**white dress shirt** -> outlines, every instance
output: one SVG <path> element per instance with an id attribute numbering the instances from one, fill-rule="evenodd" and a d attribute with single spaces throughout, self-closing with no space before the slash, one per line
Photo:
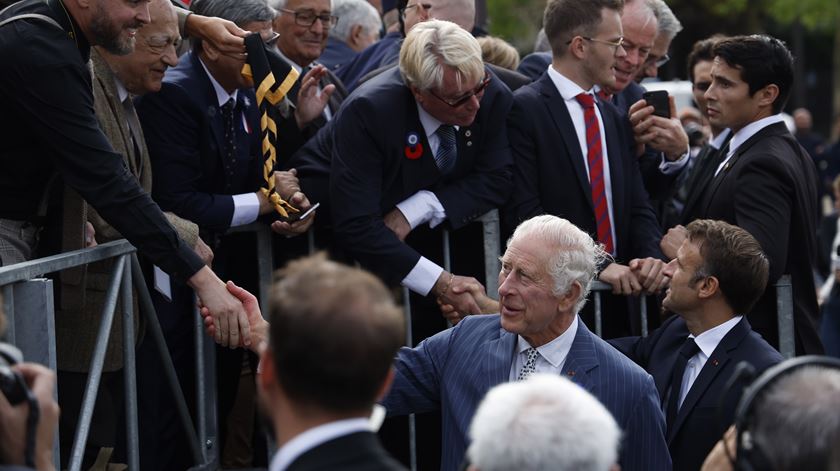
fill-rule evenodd
<path id="1" fill-rule="evenodd" d="M 569 327 L 559 336 L 548 343 L 536 348 L 539 354 L 536 361 L 534 373 L 548 373 L 560 375 L 578 329 L 578 316 L 574 316 L 573 320 Z M 516 351 L 517 352 L 511 365 L 509 377 L 509 381 L 515 381 L 526 361 L 527 357 L 525 353 L 532 346 L 522 336 L 518 336 Z"/>
<path id="2" fill-rule="evenodd" d="M 259 199 L 255 192 L 232 195 L 234 209 L 230 224 L 231 227 L 241 226 L 256 221 L 259 215 Z M 216 80 L 201 59 L 200 62 L 213 86 L 217 97 L 219 107 L 221 107 L 231 99 L 236 100 L 238 94 L 238 90 L 234 90 L 230 95 Z M 241 117 L 244 126 L 246 117 L 242 113 Z"/>
<path id="3" fill-rule="evenodd" d="M 702 333 L 696 337 L 689 335 L 689 337 L 694 339 L 700 351 L 690 358 L 687 363 L 682 379 L 681 390 L 678 406 L 681 406 L 691 387 L 699 375 L 702 369 L 720 342 L 732 328 L 740 322 L 743 316 L 737 316 L 717 326 Z"/>
<path id="4" fill-rule="evenodd" d="M 339 437 L 362 431 L 372 431 L 367 418 L 353 418 L 328 423 L 309 429 L 293 438 L 277 451 L 272 459 L 269 467 L 269 471 L 283 471 L 298 458 L 306 452 L 322 444 Z"/>

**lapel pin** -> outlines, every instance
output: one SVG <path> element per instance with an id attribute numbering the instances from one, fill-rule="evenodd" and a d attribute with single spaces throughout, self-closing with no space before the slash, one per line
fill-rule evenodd
<path id="1" fill-rule="evenodd" d="M 713 359 L 712 362 L 713 366 L 717 366 L 719 365 L 719 361 L 717 359 Z"/>
<path id="2" fill-rule="evenodd" d="M 422 156 L 423 152 L 423 146 L 420 141 L 419 134 L 413 131 L 406 134 L 406 144 L 404 148 L 405 157 L 410 160 L 414 160 L 418 159 Z"/>
<path id="3" fill-rule="evenodd" d="M 568 372 L 567 370 L 567 375 L 571 377 L 575 376 L 575 371 L 571 370 L 569 370 Z"/>

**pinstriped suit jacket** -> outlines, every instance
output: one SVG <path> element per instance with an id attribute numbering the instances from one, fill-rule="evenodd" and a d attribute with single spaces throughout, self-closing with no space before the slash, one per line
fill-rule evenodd
<path id="1" fill-rule="evenodd" d="M 468 429 L 476 408 L 491 387 L 508 381 L 517 335 L 503 330 L 498 315 L 468 316 L 456 326 L 426 339 L 414 349 L 402 348 L 397 355 L 395 381 L 383 404 L 392 416 L 440 409 L 442 417 L 442 470 L 456 470 L 463 459 L 468 443 Z M 591 333 L 581 320 L 572 345 L 563 367 L 563 374 L 595 396 L 612 414 L 623 431 L 624 436 L 619 460 L 622 470 L 670 470 L 671 462 L 665 439 L 665 425 L 658 394 L 652 377 L 612 347 Z"/>

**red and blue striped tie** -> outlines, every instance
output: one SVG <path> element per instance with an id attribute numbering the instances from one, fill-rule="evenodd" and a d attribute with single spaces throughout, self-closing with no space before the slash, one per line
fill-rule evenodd
<path id="1" fill-rule="evenodd" d="M 581 93 L 575 97 L 584 110 L 584 119 L 586 127 L 587 159 L 591 189 L 591 194 L 595 215 L 598 241 L 604 245 L 604 249 L 607 253 L 614 254 L 614 245 L 612 234 L 611 222 L 607 203 L 605 183 L 601 134 L 594 107 L 594 96 L 585 93 Z"/>

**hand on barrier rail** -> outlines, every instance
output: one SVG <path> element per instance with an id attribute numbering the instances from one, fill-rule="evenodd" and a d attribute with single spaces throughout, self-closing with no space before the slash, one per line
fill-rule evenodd
<path id="1" fill-rule="evenodd" d="M 243 288 L 236 285 L 231 281 L 227 281 L 226 286 L 227 290 L 241 302 L 246 312 L 251 334 L 249 348 L 258 354 L 267 342 L 269 329 L 269 323 L 263 318 L 260 310 L 258 301 L 255 296 Z M 215 325 L 213 317 L 208 309 L 204 307 L 200 311 L 204 320 L 205 330 L 208 335 L 215 338 Z M 245 346 L 243 343 L 238 346 Z"/>
<path id="2" fill-rule="evenodd" d="M 411 227 L 405 216 L 399 209 L 395 208 L 387 213 L 384 217 L 383 220 L 385 224 L 390 230 L 396 234 L 400 241 L 404 241 L 407 236 L 411 231 Z"/>
<path id="3" fill-rule="evenodd" d="M 654 294 L 659 292 L 669 284 L 670 278 L 665 274 L 664 270 L 666 263 L 656 258 L 650 257 L 642 259 L 632 259 L 628 265 L 636 276 L 639 283 L 641 284 L 645 294 Z"/>
<path id="4" fill-rule="evenodd" d="M 199 300 L 200 307 L 206 307 L 213 318 L 215 326 L 214 339 L 220 345 L 235 348 L 241 345 L 250 346 L 251 335 L 246 312 L 240 300 L 229 293 L 225 285 L 209 267 L 205 266 L 189 279 L 188 283 L 195 291 Z"/>
<path id="5" fill-rule="evenodd" d="M 660 248 L 667 259 L 671 260 L 677 257 L 677 252 L 679 248 L 687 238 L 687 231 L 685 227 L 680 224 L 669 229 L 667 233 L 663 237 L 660 243 Z"/>
<path id="6" fill-rule="evenodd" d="M 89 221 L 85 221 L 85 235 L 84 239 L 85 243 L 85 248 L 90 248 L 98 246 L 95 236 L 96 232 L 94 227 Z"/>
<path id="7" fill-rule="evenodd" d="M 10 368 L 20 373 L 38 403 L 39 411 L 35 438 L 34 461 L 37 470 L 54 470 L 53 459 L 53 443 L 58 424 L 59 408 L 53 397 L 56 381 L 55 374 L 44 366 L 31 363 L 20 363 Z M 27 400 L 12 406 L 4 395 L 0 392 L 0 463 L 12 465 L 25 465 L 24 459 L 27 436 L 27 420 L 29 416 L 29 405 Z"/>
<path id="8" fill-rule="evenodd" d="M 637 277 L 630 267 L 616 263 L 611 263 L 600 273 L 599 280 L 609 284 L 613 287 L 612 294 L 631 295 L 639 295 L 642 291 L 642 286 Z"/>

